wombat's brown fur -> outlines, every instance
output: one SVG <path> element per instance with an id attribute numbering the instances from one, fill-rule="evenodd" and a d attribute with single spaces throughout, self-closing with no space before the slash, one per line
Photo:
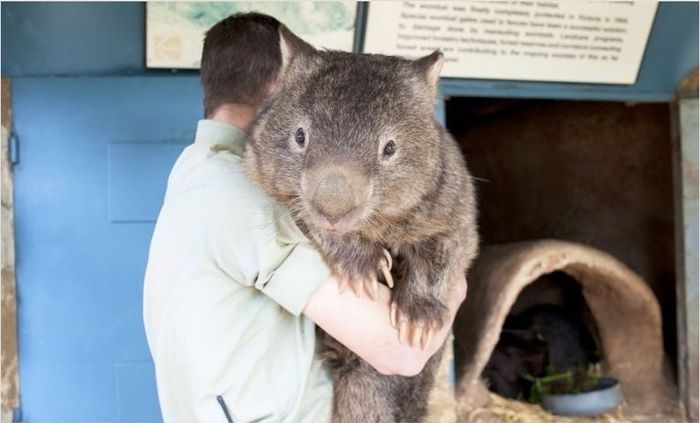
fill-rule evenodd
<path id="1" fill-rule="evenodd" d="M 392 273 L 397 281 L 391 296 L 400 314 L 416 325 L 442 325 L 447 317 L 445 298 L 457 276 L 464 275 L 477 251 L 476 213 L 473 185 L 457 144 L 434 117 L 434 104 L 442 57 L 438 51 L 415 62 L 396 57 L 315 50 L 283 27 L 280 31 L 282 63 L 278 84 L 264 104 L 248 135 L 246 150 L 246 168 L 249 176 L 271 196 L 288 206 L 296 221 L 315 244 L 333 270 L 340 275 L 375 277 L 385 249 L 391 250 L 395 263 Z M 395 421 L 418 421 L 425 417 L 428 396 L 441 353 L 436 353 L 417 377 L 384 376 L 326 334 L 323 338 L 326 362 L 334 379 L 334 420 L 346 422 Z"/>

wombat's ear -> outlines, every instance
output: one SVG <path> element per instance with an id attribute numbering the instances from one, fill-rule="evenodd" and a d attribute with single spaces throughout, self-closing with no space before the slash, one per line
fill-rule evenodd
<path id="1" fill-rule="evenodd" d="M 283 75 L 286 71 L 293 60 L 303 57 L 313 55 L 316 51 L 312 46 L 298 37 L 284 25 L 280 25 L 279 30 L 280 40 L 281 66 L 279 75 Z"/>
<path id="2" fill-rule="evenodd" d="M 429 86 L 433 88 L 437 88 L 444 59 L 443 58 L 443 53 L 439 50 L 435 50 L 434 52 L 427 56 L 422 57 L 414 61 L 413 64 L 419 74 L 423 75 Z"/>

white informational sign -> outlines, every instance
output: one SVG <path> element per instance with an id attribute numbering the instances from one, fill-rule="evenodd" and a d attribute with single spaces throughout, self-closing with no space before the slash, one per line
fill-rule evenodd
<path id="1" fill-rule="evenodd" d="M 293 32 L 316 47 L 350 51 L 353 47 L 356 10 L 356 1 L 327 1 L 323 2 L 309 1 L 280 2 L 276 1 L 264 2 L 219 2 L 197 1 L 191 2 L 169 1 L 149 1 L 146 5 L 146 65 L 150 68 L 164 68 L 197 69 L 200 64 L 204 35 L 209 28 L 231 14 L 255 11 L 273 16 L 289 27 Z"/>
<path id="2" fill-rule="evenodd" d="M 365 38 L 364 52 L 397 55 L 413 58 L 425 55 L 439 48 L 445 55 L 445 63 L 441 76 L 447 77 L 568 82 L 631 84 L 635 82 L 657 7 L 655 1 L 621 2 L 556 1 L 461 1 L 392 1 L 370 3 Z"/>

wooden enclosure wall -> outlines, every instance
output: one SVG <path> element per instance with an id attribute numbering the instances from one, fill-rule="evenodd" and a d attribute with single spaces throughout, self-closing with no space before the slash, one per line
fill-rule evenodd
<path id="1" fill-rule="evenodd" d="M 673 186 L 671 150 L 670 106 L 666 103 L 626 104 L 617 102 L 594 102 L 474 99 L 450 99 L 447 109 L 447 125 L 460 142 L 471 172 L 480 179 L 477 183 L 480 213 L 479 221 L 483 244 L 489 245 L 544 238 L 553 238 L 577 242 L 603 250 L 625 263 L 649 284 L 661 303 L 664 323 L 665 348 L 673 362 L 676 352 L 676 332 Z"/>

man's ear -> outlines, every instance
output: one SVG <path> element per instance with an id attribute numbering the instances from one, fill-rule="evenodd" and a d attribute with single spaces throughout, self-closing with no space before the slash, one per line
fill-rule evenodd
<path id="1" fill-rule="evenodd" d="M 311 57 L 316 51 L 312 46 L 298 37 L 284 25 L 280 25 L 279 30 L 281 61 L 281 67 L 278 75 L 281 77 L 288 71 L 289 67 L 294 60 Z"/>
<path id="2" fill-rule="evenodd" d="M 416 70 L 424 79 L 424 80 L 433 91 L 436 92 L 440 77 L 440 73 L 443 65 L 444 59 L 443 54 L 440 50 L 436 50 L 429 55 L 420 58 L 413 61 L 413 65 Z"/>

